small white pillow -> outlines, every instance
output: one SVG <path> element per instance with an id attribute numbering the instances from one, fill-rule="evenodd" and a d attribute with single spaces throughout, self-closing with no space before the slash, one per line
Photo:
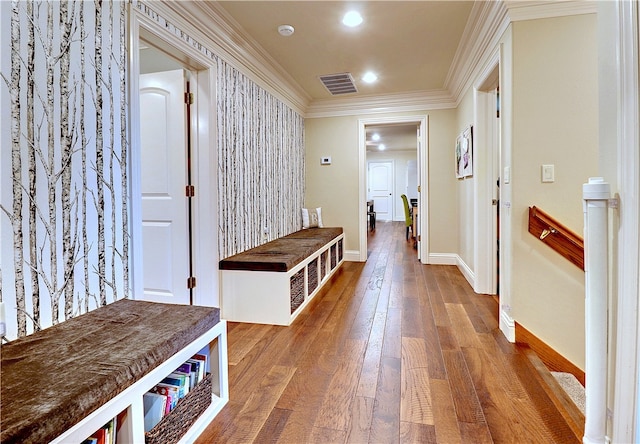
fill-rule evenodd
<path id="1" fill-rule="evenodd" d="M 310 209 L 302 208 L 303 229 L 309 228 L 316 227 L 323 227 L 321 213 L 321 208 L 319 207 L 314 209 Z"/>

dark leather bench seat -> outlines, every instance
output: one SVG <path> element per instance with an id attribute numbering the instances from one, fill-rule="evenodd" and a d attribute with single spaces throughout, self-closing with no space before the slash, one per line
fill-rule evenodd
<path id="1" fill-rule="evenodd" d="M 331 241 L 341 235 L 344 230 L 340 227 L 328 227 L 324 228 L 311 228 L 301 230 L 221 260 L 218 267 L 222 270 L 237 270 L 287 272 Z"/>

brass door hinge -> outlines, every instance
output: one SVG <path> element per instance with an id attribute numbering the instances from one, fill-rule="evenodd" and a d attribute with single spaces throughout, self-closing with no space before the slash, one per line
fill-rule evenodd
<path id="1" fill-rule="evenodd" d="M 195 197 L 195 187 L 192 185 L 187 185 L 186 188 L 185 193 L 186 197 Z"/>
<path id="2" fill-rule="evenodd" d="M 193 276 L 187 278 L 187 288 L 190 289 L 195 288 L 196 286 L 196 278 Z"/>
<path id="3" fill-rule="evenodd" d="M 192 105 L 194 102 L 194 94 L 189 92 L 185 92 L 185 103 L 188 105 Z"/>

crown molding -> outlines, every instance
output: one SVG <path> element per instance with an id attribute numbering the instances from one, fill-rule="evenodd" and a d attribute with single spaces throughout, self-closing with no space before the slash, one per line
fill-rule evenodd
<path id="1" fill-rule="evenodd" d="M 460 102 L 464 94 L 472 85 L 477 73 L 487 62 L 496 46 L 509 25 L 506 9 L 503 2 L 498 1 L 494 2 L 476 1 L 473 7 L 449 72 L 445 82 L 445 87 L 455 99 L 456 107 Z"/>
<path id="2" fill-rule="evenodd" d="M 350 98 L 326 99 L 313 101 L 306 110 L 305 118 L 331 117 L 354 115 L 362 115 L 379 114 L 393 112 L 408 112 L 439 109 L 447 109 L 456 107 L 455 99 L 445 90 L 436 90 L 432 91 L 417 91 L 394 94 L 361 96 Z"/>
<path id="3" fill-rule="evenodd" d="M 569 0 L 539 1 L 505 0 L 504 2 L 507 13 L 511 22 L 574 15 L 597 13 L 597 1 L 593 0 Z"/>
<path id="4" fill-rule="evenodd" d="M 417 91 L 395 94 L 313 100 L 302 88 L 217 2 L 201 1 L 166 1 L 140 0 L 151 9 L 167 16 L 180 28 L 211 49 L 215 54 L 281 100 L 305 118 L 357 115 L 453 108 L 457 107 L 468 89 L 473 87 L 473 81 L 492 59 L 494 50 L 502 36 L 512 22 L 526 20 L 593 13 L 597 11 L 597 2 L 593 0 L 526 1 L 520 0 L 490 1 L 475 1 L 463 34 L 446 79 L 443 90 Z"/>
<path id="5" fill-rule="evenodd" d="M 303 115 L 311 99 L 309 95 L 269 56 L 240 27 L 216 2 L 187 1 L 164 1 L 142 0 L 150 9 L 164 15 L 166 19 L 204 45 L 210 48 L 217 56 L 265 89 L 279 98 L 299 114 Z"/>

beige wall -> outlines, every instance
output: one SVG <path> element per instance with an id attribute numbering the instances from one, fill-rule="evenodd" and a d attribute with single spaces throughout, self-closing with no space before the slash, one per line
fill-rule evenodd
<path id="1" fill-rule="evenodd" d="M 358 184 L 359 158 L 358 135 L 359 119 L 386 117 L 394 116 L 393 114 L 366 116 L 368 115 L 321 118 L 309 118 L 305 120 L 306 178 L 305 207 L 322 207 L 323 222 L 327 226 L 342 226 L 345 231 L 345 250 L 349 252 L 359 251 L 358 220 Z M 452 141 L 455 137 L 455 110 L 435 110 L 397 114 L 398 117 L 409 115 L 428 115 L 429 137 L 428 141 L 429 147 L 428 159 L 429 165 L 429 239 L 431 253 L 457 254 L 458 240 L 458 232 L 457 198 L 455 192 L 455 179 L 453 171 L 453 148 Z M 320 157 L 332 156 L 332 165 L 320 165 Z"/>
<path id="2" fill-rule="evenodd" d="M 584 368 L 584 272 L 576 267 L 528 233 L 528 207 L 535 205 L 582 236 L 582 183 L 598 173 L 598 131 L 596 18 L 594 14 L 513 23 L 512 30 L 513 51 L 510 55 L 512 70 L 512 114 L 513 121 L 511 146 L 512 166 L 512 253 L 511 300 L 514 319 L 578 366 Z M 555 183 L 541 183 L 541 164 L 555 164 Z"/>
<path id="3" fill-rule="evenodd" d="M 458 200 L 459 224 L 459 249 L 458 253 L 463 262 L 475 273 L 474 254 L 474 183 L 477 177 L 473 176 L 460 179 L 456 179 L 456 191 Z M 464 96 L 457 110 L 456 128 L 450 143 L 453 148 L 457 136 L 474 122 L 473 95 L 473 90 L 470 88 Z M 452 161 L 451 174 L 453 174 L 453 163 Z M 473 148 L 477 151 L 477 146 Z"/>

